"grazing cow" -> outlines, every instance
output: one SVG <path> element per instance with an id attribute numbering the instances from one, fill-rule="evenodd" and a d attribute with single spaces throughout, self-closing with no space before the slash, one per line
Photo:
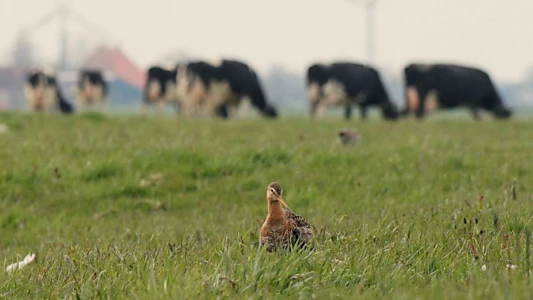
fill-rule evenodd
<path id="1" fill-rule="evenodd" d="M 244 98 L 248 98 L 252 106 L 258 109 L 263 116 L 270 118 L 277 118 L 277 109 L 267 101 L 260 82 L 257 73 L 245 63 L 234 60 L 223 60 L 217 64 L 211 64 L 204 61 L 198 61 L 187 63 L 185 74 L 180 77 L 184 79 L 179 81 L 178 86 L 179 94 L 186 94 L 188 111 L 190 113 L 193 107 L 199 107 L 201 111 L 204 115 L 216 115 L 227 119 L 229 115 L 229 109 L 240 106 Z"/>
<path id="2" fill-rule="evenodd" d="M 405 82 L 406 106 L 401 115 L 406 116 L 410 113 L 414 112 L 419 120 L 427 113 L 437 109 L 450 109 L 462 106 L 470 109 L 475 120 L 480 120 L 480 109 L 484 109 L 493 113 L 496 118 L 506 119 L 511 117 L 512 113 L 511 110 L 505 107 L 488 74 L 480 69 L 450 64 L 410 64 L 404 68 Z"/>
<path id="3" fill-rule="evenodd" d="M 55 77 L 54 73 L 36 68 L 28 72 L 24 89 L 25 95 L 31 110 L 42 112 L 50 112 L 58 108 L 63 113 L 72 113 L 74 110 L 72 106 L 65 98 L 60 90 Z"/>
<path id="4" fill-rule="evenodd" d="M 143 112 L 146 112 L 149 105 L 155 105 L 160 113 L 164 105 L 170 103 L 178 106 L 179 103 L 176 91 L 177 85 L 177 73 L 179 68 L 179 64 L 174 67 L 175 68 L 166 69 L 159 66 L 153 66 L 148 69 L 146 84 L 144 89 L 143 106 Z"/>
<path id="5" fill-rule="evenodd" d="M 78 104 L 80 108 L 85 108 L 93 106 L 97 107 L 97 110 L 101 110 L 106 100 L 108 93 L 108 88 L 107 84 L 104 79 L 102 72 L 94 70 L 80 70 L 77 87 L 75 89 L 75 93 L 78 99 Z"/>
<path id="6" fill-rule="evenodd" d="M 314 64 L 309 67 L 307 71 L 307 81 L 308 97 L 311 104 L 311 114 L 312 118 L 320 117 L 328 106 L 333 105 L 340 105 L 345 107 L 345 119 L 351 118 L 353 104 L 359 104 L 362 118 L 364 121 L 367 117 L 367 109 L 371 106 L 377 106 L 381 107 L 383 118 L 390 120 L 396 120 L 399 116 L 399 112 L 395 104 L 390 100 L 378 73 L 374 68 L 360 64 L 344 62 L 338 62 L 330 65 L 318 64 Z"/>

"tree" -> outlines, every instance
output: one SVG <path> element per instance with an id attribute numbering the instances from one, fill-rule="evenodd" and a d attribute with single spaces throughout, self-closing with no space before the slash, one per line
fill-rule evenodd
<path id="1" fill-rule="evenodd" d="M 28 37 L 24 32 L 20 32 L 15 42 L 12 52 L 12 61 L 15 66 L 22 67 L 29 67 L 37 62 L 37 58 L 34 51 L 34 47 Z"/>
<path id="2" fill-rule="evenodd" d="M 526 77 L 525 81 L 527 85 L 529 85 L 533 87 L 533 66 L 530 66 L 526 71 Z"/>
<path id="3" fill-rule="evenodd" d="M 391 101 L 398 105 L 399 107 L 403 107 L 405 105 L 404 100 L 405 98 L 403 72 L 399 73 L 399 74 L 395 72 L 392 68 L 386 66 L 382 66 L 377 68 L 377 72 L 378 71 L 383 82 L 385 88 L 391 99 Z"/>
<path id="4" fill-rule="evenodd" d="M 268 98 L 276 105 L 300 111 L 305 110 L 308 104 L 305 86 L 305 79 L 302 74 L 295 73 L 288 70 L 283 66 L 279 65 L 273 65 L 270 69 L 263 77 L 265 81 L 263 81 L 265 92 Z"/>
<path id="5" fill-rule="evenodd" d="M 72 48 L 73 51 L 70 51 L 70 60 L 69 67 L 78 68 L 82 67 L 89 55 L 93 52 L 95 48 L 93 44 L 89 43 L 90 36 L 83 36 L 78 38 L 77 38 Z"/>

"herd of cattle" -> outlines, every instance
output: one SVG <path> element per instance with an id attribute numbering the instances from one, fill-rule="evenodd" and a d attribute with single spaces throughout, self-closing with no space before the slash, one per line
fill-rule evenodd
<path id="1" fill-rule="evenodd" d="M 400 110 L 389 95 L 377 70 L 369 66 L 347 62 L 336 62 L 331 64 L 313 64 L 307 68 L 306 83 L 312 118 L 320 118 L 328 106 L 342 106 L 345 110 L 345 119 L 351 119 L 353 105 L 358 105 L 363 119 L 367 117 L 368 107 L 379 107 L 385 120 L 394 120 L 413 113 L 419 120 L 426 114 L 439 109 L 450 109 L 458 107 L 468 108 L 476 120 L 480 118 L 481 109 L 490 112 L 497 118 L 506 119 L 513 114 L 504 104 L 488 74 L 480 69 L 450 64 L 410 64 L 404 68 L 405 108 Z M 262 115 L 268 118 L 277 118 L 278 110 L 266 97 L 258 75 L 255 70 L 245 63 L 237 60 L 222 60 L 215 63 L 204 61 L 195 61 L 177 64 L 173 69 L 154 65 L 148 69 L 146 82 L 143 93 L 143 113 L 150 107 L 156 107 L 159 111 L 166 105 L 174 106 L 177 112 L 184 117 L 197 116 L 216 116 L 224 118 L 230 117 L 246 99 Z M 67 101 L 61 92 L 53 71 L 35 68 L 29 72 L 26 81 L 25 94 L 31 109 L 38 111 L 59 110 L 64 113 L 70 113 L 74 111 L 72 104 Z M 82 110 L 92 107 L 101 110 L 106 101 L 108 88 L 102 72 L 98 70 L 81 70 L 75 92 L 78 107 Z"/>
<path id="2" fill-rule="evenodd" d="M 63 113 L 70 113 L 74 112 L 74 107 L 65 97 L 57 83 L 57 80 L 53 70 L 46 68 L 34 68 L 28 72 L 25 83 L 24 92 L 27 101 L 31 109 L 35 111 L 43 111 L 47 112 L 57 110 Z M 76 85 L 74 92 L 77 98 L 80 109 L 84 109 L 92 106 L 101 109 L 106 100 L 108 92 L 107 84 L 104 79 L 102 72 L 90 70 L 80 70 L 77 87 Z"/>

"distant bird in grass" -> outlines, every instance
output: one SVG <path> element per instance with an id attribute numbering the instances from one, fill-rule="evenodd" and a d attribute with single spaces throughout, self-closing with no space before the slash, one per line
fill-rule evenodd
<path id="1" fill-rule="evenodd" d="M 290 250 L 291 247 L 300 247 L 307 248 L 307 247 L 314 235 L 313 231 L 309 223 L 302 217 L 293 213 L 285 202 L 282 197 L 282 190 L 280 184 L 276 182 L 273 182 L 268 186 L 267 191 L 268 215 L 260 230 L 260 241 L 263 246 L 266 246 L 268 251 L 272 252 L 280 248 L 284 250 Z M 289 210 L 282 209 L 283 204 Z"/>
<path id="2" fill-rule="evenodd" d="M 338 142 L 345 146 L 351 145 L 355 145 L 359 144 L 362 140 L 362 138 L 361 134 L 354 130 L 350 129 L 342 129 L 338 134 Z"/>

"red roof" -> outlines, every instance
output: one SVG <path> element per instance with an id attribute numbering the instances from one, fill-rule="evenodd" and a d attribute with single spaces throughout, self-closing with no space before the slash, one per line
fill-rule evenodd
<path id="1" fill-rule="evenodd" d="M 140 70 L 119 48 L 105 48 L 96 51 L 96 52 L 89 56 L 84 65 L 84 67 L 97 69 L 101 69 L 103 71 L 111 71 L 118 77 L 128 83 L 141 89 L 144 84 L 145 76 L 144 71 Z"/>

